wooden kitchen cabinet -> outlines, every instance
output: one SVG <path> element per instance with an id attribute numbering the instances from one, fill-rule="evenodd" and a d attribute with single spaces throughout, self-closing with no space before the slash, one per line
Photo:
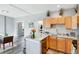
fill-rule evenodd
<path id="1" fill-rule="evenodd" d="M 66 50 L 65 52 L 69 54 L 71 53 L 72 47 L 72 39 L 66 38 L 66 48 L 65 46 Z"/>
<path id="2" fill-rule="evenodd" d="M 51 23 L 52 24 L 57 24 L 57 18 L 52 18 Z"/>
<path id="3" fill-rule="evenodd" d="M 72 29 L 72 17 L 70 16 L 66 16 L 65 19 L 65 27 L 68 29 Z"/>
<path id="4" fill-rule="evenodd" d="M 56 49 L 57 45 L 56 47 L 57 43 L 57 40 L 55 36 L 50 36 L 49 39 L 49 48 L 51 49 L 55 49 L 56 51 Z"/>
<path id="5" fill-rule="evenodd" d="M 63 38 L 57 38 L 57 50 L 63 52 L 65 52 L 65 39 Z"/>
<path id="6" fill-rule="evenodd" d="M 41 42 L 42 48 L 42 54 L 46 54 L 46 53 L 48 50 L 48 37 L 44 38 Z"/>
<path id="7" fill-rule="evenodd" d="M 57 24 L 64 24 L 64 17 L 58 17 L 57 20 Z"/>
<path id="8" fill-rule="evenodd" d="M 77 54 L 79 54 L 79 39 L 77 42 Z"/>
<path id="9" fill-rule="evenodd" d="M 79 16 L 77 16 L 77 23 L 79 26 Z"/>
<path id="10" fill-rule="evenodd" d="M 72 29 L 77 29 L 77 16 L 72 16 Z"/>
<path id="11" fill-rule="evenodd" d="M 44 20 L 43 21 L 43 25 L 46 27 L 50 27 L 50 20 L 46 19 Z"/>

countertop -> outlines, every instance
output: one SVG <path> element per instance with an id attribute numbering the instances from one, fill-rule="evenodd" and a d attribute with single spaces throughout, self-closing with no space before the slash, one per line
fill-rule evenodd
<path id="1" fill-rule="evenodd" d="M 56 36 L 58 38 L 69 38 L 73 40 L 77 40 L 77 37 L 66 36 L 64 35 L 65 36 L 61 35 L 57 35 L 49 34 L 45 34 L 41 33 L 43 34 L 40 33 L 38 34 L 37 34 L 35 39 L 32 38 L 28 36 L 26 38 L 27 41 L 28 39 L 34 41 L 40 41 L 47 37 L 47 36 L 51 35 L 52 36 Z"/>

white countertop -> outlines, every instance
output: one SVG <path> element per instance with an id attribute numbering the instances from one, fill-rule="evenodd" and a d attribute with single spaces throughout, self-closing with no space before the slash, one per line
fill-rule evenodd
<path id="1" fill-rule="evenodd" d="M 48 36 L 49 35 L 42 34 L 36 35 L 36 38 L 34 39 L 27 36 L 26 39 L 26 40 L 30 40 L 39 41 L 43 40 L 44 38 Z"/>
<path id="2" fill-rule="evenodd" d="M 65 38 L 69 38 L 73 40 L 77 40 L 77 37 L 65 36 L 57 35 L 57 37 Z"/>
<path id="3" fill-rule="evenodd" d="M 46 37 L 52 34 L 44 34 L 38 33 L 37 35 L 36 33 L 36 38 L 34 39 L 27 36 L 26 39 L 27 41 L 27 39 L 36 41 L 40 41 L 44 39 Z M 73 40 L 77 40 L 77 37 L 66 36 L 64 35 L 65 36 L 59 35 L 55 36 L 58 38 L 69 38 Z M 54 36 L 53 34 L 52 36 Z"/>

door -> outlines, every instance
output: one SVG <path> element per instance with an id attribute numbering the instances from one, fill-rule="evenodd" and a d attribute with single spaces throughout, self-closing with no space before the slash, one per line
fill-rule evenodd
<path id="1" fill-rule="evenodd" d="M 24 36 L 24 23 L 22 22 L 17 22 L 17 36 Z"/>

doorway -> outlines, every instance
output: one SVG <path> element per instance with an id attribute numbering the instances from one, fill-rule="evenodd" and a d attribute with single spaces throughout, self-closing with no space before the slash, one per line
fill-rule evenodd
<path id="1" fill-rule="evenodd" d="M 24 36 L 24 22 L 17 22 L 17 36 L 20 36 L 18 37 L 23 36 Z"/>

